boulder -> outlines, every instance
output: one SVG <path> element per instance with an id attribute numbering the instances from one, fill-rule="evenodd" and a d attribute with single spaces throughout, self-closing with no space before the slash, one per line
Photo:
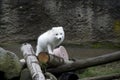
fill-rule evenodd
<path id="1" fill-rule="evenodd" d="M 5 50 L 2 48 L 0 48 L 0 71 L 4 73 L 5 78 L 10 79 L 14 78 L 15 77 L 19 76 L 20 72 L 22 67 L 18 57 L 12 52 Z"/>
<path id="2" fill-rule="evenodd" d="M 21 71 L 21 75 L 20 80 L 32 80 L 32 78 L 30 72 L 28 68 L 26 68 Z"/>

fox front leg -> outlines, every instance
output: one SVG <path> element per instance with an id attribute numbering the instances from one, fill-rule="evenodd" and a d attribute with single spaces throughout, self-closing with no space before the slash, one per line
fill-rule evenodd
<path id="1" fill-rule="evenodd" d="M 42 50 L 40 46 L 38 45 L 37 44 L 36 51 L 36 56 L 40 55 L 39 54 Z"/>
<path id="2" fill-rule="evenodd" d="M 51 46 L 49 45 L 47 46 L 48 52 L 49 54 L 53 54 L 53 51 Z"/>

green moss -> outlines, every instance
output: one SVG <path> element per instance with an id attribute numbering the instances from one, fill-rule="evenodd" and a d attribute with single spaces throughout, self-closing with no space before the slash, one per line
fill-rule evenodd
<path id="1" fill-rule="evenodd" d="M 120 20 L 116 20 L 114 24 L 114 28 L 113 28 L 115 33 L 120 36 Z"/>
<path id="2" fill-rule="evenodd" d="M 116 42 L 118 43 L 113 42 L 115 43 L 107 41 L 102 41 L 100 42 L 89 42 L 77 43 L 73 42 L 67 43 L 63 43 L 63 46 L 78 47 L 81 48 L 102 48 L 115 49 L 120 49 L 120 43 Z"/>
<path id="3" fill-rule="evenodd" d="M 120 61 L 112 63 L 110 63 L 105 65 L 93 67 L 86 69 L 86 71 L 81 74 L 80 73 L 80 78 L 83 78 L 92 77 L 105 75 L 117 73 L 120 73 Z"/>
<path id="4" fill-rule="evenodd" d="M 91 48 L 106 48 L 115 49 L 116 47 L 116 49 L 120 48 L 120 43 L 116 43 L 108 42 L 94 42 L 91 44 Z"/>
<path id="5" fill-rule="evenodd" d="M 92 43 L 91 46 L 93 48 L 102 48 L 103 46 L 103 44 L 98 42 L 94 43 Z M 104 44 L 104 46 L 105 46 L 105 45 Z"/>

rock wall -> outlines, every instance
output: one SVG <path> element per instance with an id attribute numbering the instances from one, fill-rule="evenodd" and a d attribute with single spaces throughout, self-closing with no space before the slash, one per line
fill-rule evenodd
<path id="1" fill-rule="evenodd" d="M 120 37 L 120 1 L 118 0 L 1 0 L 0 3 L 0 36 L 1 42 L 4 41 L 19 41 L 36 40 L 37 38 L 40 34 L 54 26 L 63 26 L 65 30 L 66 36 L 65 40 L 68 41 L 75 41 L 79 42 L 92 41 L 99 41 L 104 40 L 115 41 L 119 41 Z"/>

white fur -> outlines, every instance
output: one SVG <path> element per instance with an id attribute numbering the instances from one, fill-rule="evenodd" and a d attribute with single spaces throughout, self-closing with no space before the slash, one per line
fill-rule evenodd
<path id="1" fill-rule="evenodd" d="M 63 41 L 65 36 L 64 33 L 63 27 L 54 27 L 50 30 L 49 30 L 38 37 L 36 49 L 36 55 L 39 56 L 37 55 L 41 52 L 48 52 L 49 54 L 53 54 L 53 50 L 56 46 L 60 45 Z"/>

